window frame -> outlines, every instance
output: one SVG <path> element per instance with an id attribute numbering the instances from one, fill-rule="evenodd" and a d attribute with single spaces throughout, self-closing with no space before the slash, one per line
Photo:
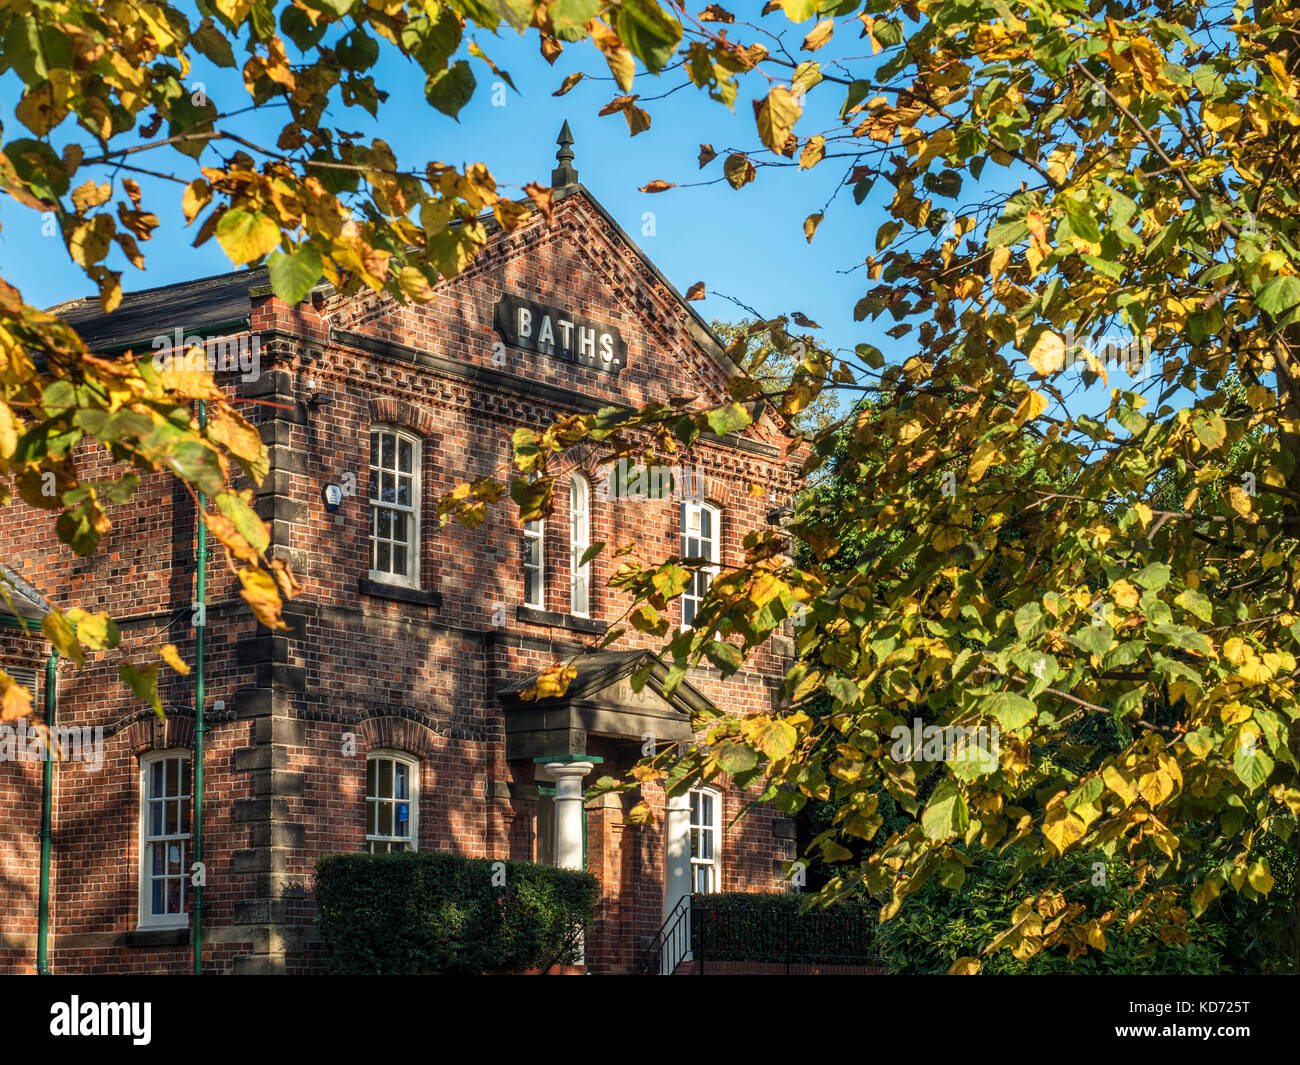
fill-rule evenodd
<path id="1" fill-rule="evenodd" d="M 721 819 L 723 793 L 717 789 L 708 787 L 689 789 L 689 813 L 690 889 L 691 894 L 704 894 L 722 892 L 722 842 Z M 697 822 L 695 800 L 697 796 L 706 797 L 712 801 L 712 819 L 707 825 L 702 819 Z M 712 858 L 696 857 L 696 831 L 710 834 L 712 845 Z M 697 886 L 697 870 L 708 870 L 712 886 L 707 891 L 700 891 Z"/>
<path id="2" fill-rule="evenodd" d="M 369 578 L 374 581 L 414 589 L 420 589 L 420 565 L 423 439 L 417 434 L 405 428 L 385 423 L 375 423 L 370 426 L 368 439 L 373 456 L 375 434 L 386 434 L 394 437 L 394 470 L 388 471 L 382 465 L 382 441 L 379 456 L 381 465 L 376 467 L 368 457 L 367 533 Z M 409 522 L 409 536 L 406 543 L 407 557 L 407 571 L 405 575 L 375 569 L 377 508 L 406 514 Z M 374 498 L 376 478 L 384 472 L 391 472 L 396 476 L 404 476 L 397 467 L 399 463 L 397 456 L 400 440 L 412 444 L 412 499 L 410 508 Z M 394 544 L 400 543 L 390 538 L 386 542 Z"/>
<path id="3" fill-rule="evenodd" d="M 364 853 L 386 853 L 373 851 L 372 843 L 383 842 L 390 844 L 389 853 L 393 842 L 405 842 L 409 851 L 414 852 L 419 850 L 419 822 L 420 760 L 408 752 L 387 748 L 376 748 L 366 752 L 365 779 L 363 783 L 363 817 L 365 821 Z M 404 800 L 369 794 L 369 767 L 372 760 L 384 759 L 405 765 L 408 772 L 408 798 Z M 370 831 L 369 817 L 370 801 L 400 802 L 405 800 L 409 806 L 408 835 L 404 837 L 393 835 L 384 836 Z"/>
<path id="4" fill-rule="evenodd" d="M 707 560 L 705 564 L 691 568 L 691 578 L 687 588 L 681 593 L 682 629 L 690 627 L 698 615 L 699 607 L 709 587 L 720 571 L 722 527 L 722 508 L 707 502 L 682 499 L 679 510 L 681 559 L 700 558 Z M 707 544 L 710 548 L 707 554 L 690 554 L 688 547 L 688 539 L 696 539 L 702 548 Z M 689 532 L 689 515 L 693 511 L 700 515 L 699 534 L 692 536 Z M 703 516 L 706 512 L 711 516 L 712 537 L 706 541 L 703 537 Z M 688 603 L 693 604 L 689 619 L 687 615 Z M 700 587 L 699 582 L 701 577 L 707 578 Z"/>
<path id="5" fill-rule="evenodd" d="M 544 519 L 524 522 L 523 535 L 522 570 L 523 582 L 523 602 L 525 607 L 542 610 L 546 610 L 546 540 Z M 528 560 L 528 543 L 534 539 L 537 543 L 537 561 L 535 565 L 531 565 Z M 530 598 L 529 583 L 529 571 L 535 571 L 537 575 L 536 586 L 536 599 Z"/>
<path id="6" fill-rule="evenodd" d="M 192 845 L 193 837 L 193 769 L 192 752 L 183 748 L 170 748 L 147 753 L 139 759 L 139 791 L 138 892 L 137 929 L 168 929 L 187 928 L 190 923 Z M 155 881 L 150 862 L 150 845 L 154 843 L 168 843 L 172 840 L 184 840 L 188 855 L 183 850 L 181 864 L 182 909 L 177 913 L 154 914 L 152 910 L 152 889 Z M 150 804 L 155 801 L 181 801 L 189 799 L 189 832 L 151 837 L 148 831 Z M 177 759 L 185 769 L 185 788 L 176 796 L 164 796 L 160 799 L 151 799 L 149 792 L 152 765 Z"/>
<path id="7" fill-rule="evenodd" d="M 571 615 L 586 618 L 591 617 L 592 599 L 591 575 L 592 571 L 592 560 L 580 564 L 580 559 L 591 546 L 592 530 L 592 513 L 591 508 L 592 490 L 590 481 L 581 473 L 574 473 L 569 480 L 570 563 L 569 608 Z M 578 582 L 582 582 L 585 605 L 579 610 L 577 598 Z M 582 508 L 577 507 L 577 488 L 581 484 Z"/>

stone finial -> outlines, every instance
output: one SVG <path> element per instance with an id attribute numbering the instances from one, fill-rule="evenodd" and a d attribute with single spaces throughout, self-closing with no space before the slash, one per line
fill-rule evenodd
<path id="1" fill-rule="evenodd" d="M 574 141 L 567 119 L 564 123 L 556 142 L 560 147 L 556 154 L 556 158 L 559 164 L 552 172 L 552 187 L 559 188 L 578 185 L 578 171 L 573 167 L 574 153 L 571 147 Z"/>

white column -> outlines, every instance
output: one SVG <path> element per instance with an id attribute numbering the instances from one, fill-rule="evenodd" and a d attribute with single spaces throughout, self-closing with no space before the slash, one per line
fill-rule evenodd
<path id="1" fill-rule="evenodd" d="M 583 842 L 584 798 L 583 778 L 595 768 L 593 762 L 577 761 L 573 762 L 555 762 L 546 764 L 545 769 L 555 782 L 554 807 L 555 824 L 554 843 L 554 863 L 556 867 L 580 870 L 584 868 Z"/>
<path id="2" fill-rule="evenodd" d="M 690 893 L 690 804 L 688 794 L 667 797 L 665 811 L 665 886 L 663 916 L 665 921 L 682 898 Z"/>

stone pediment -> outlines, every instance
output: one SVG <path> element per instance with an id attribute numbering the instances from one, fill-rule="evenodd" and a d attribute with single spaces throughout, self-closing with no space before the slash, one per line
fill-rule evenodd
<path id="1" fill-rule="evenodd" d="M 667 669 L 650 651 L 602 652 L 581 655 L 571 661 L 577 672 L 564 696 L 530 701 L 521 696 L 537 682 L 537 672 L 499 691 L 505 717 L 507 759 L 524 759 L 585 754 L 588 735 L 645 743 L 647 734 L 658 744 L 693 739 L 691 714 L 709 703 L 693 686 L 683 682 L 670 698 L 662 691 Z M 651 662 L 653 666 L 642 691 L 634 690 L 631 675 Z"/>

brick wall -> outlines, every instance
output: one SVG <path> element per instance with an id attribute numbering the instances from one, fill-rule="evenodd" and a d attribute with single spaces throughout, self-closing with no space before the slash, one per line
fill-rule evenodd
<path id="1" fill-rule="evenodd" d="M 427 307 L 400 306 L 388 297 L 323 295 L 291 308 L 253 287 L 249 328 L 261 339 L 261 376 L 232 386 L 248 407 L 271 452 L 272 473 L 258 492 L 258 512 L 271 523 L 273 552 L 290 560 L 304 591 L 289 607 L 290 633 L 272 634 L 253 623 L 219 554 L 209 565 L 205 853 L 208 869 L 205 965 L 214 972 L 310 972 L 323 964 L 312 922 L 312 864 L 321 854 L 362 849 L 366 752 L 378 748 L 404 751 L 419 761 L 418 846 L 476 856 L 535 858 L 539 803 L 532 763 L 507 763 L 498 689 L 598 639 L 568 618 L 568 487 L 562 482 L 546 533 L 546 614 L 521 614 L 523 539 L 508 505 L 495 508 L 480 528 L 437 527 L 434 500 L 459 481 L 506 472 L 512 430 L 595 404 L 637 404 L 682 395 L 720 396 L 728 374 L 676 298 L 583 193 L 561 200 L 554 219 L 496 239 L 466 274 L 443 285 Z M 115 681 L 119 661 L 147 662 L 168 641 L 193 663 L 194 503 L 173 480 L 147 476 L 134 503 L 113 513 L 114 526 L 95 556 L 79 561 L 53 539 L 46 517 L 20 502 L 0 512 L 3 557 L 54 602 L 111 612 L 124 632 L 123 649 L 59 674 L 59 721 L 106 727 L 104 765 L 95 773 L 73 762 L 59 767 L 54 801 L 53 971 L 183 972 L 190 964 L 183 933 L 137 933 L 140 756 L 193 743 L 193 678 L 166 676 L 161 691 L 170 715 L 165 726 Z M 624 827 L 625 799 L 610 797 L 588 807 L 588 865 L 602 881 L 601 912 L 586 945 L 593 971 L 626 971 L 662 921 L 663 826 Z M 407 428 L 422 441 L 420 595 L 400 599 L 367 591 L 369 426 L 377 421 Z M 793 493 L 798 461 L 782 458 L 783 436 L 768 424 L 747 433 L 748 445 L 702 440 L 681 461 L 706 472 L 709 500 L 722 508 L 721 565 L 739 563 L 743 536 Z M 0 970 L 30 972 L 34 964 L 40 782 L 38 764 L 0 763 L 0 795 L 9 813 L 0 829 Z M 628 367 L 617 377 L 543 356 L 493 348 L 492 309 L 504 290 L 616 325 L 629 345 Z M 794 857 L 774 810 L 747 813 L 724 837 L 722 879 L 727 891 L 778 888 L 780 860 Z M 592 542 L 637 540 L 648 559 L 678 553 L 678 505 L 671 501 L 602 501 L 592 494 Z M 767 710 L 790 648 L 773 641 L 726 683 L 710 668 L 688 678 L 699 691 L 731 713 Z M 614 565 L 603 556 L 593 564 L 591 618 L 613 624 L 629 603 L 605 585 Z M 624 771 L 638 756 L 637 744 L 592 735 L 586 752 L 605 758 L 596 775 Z M 41 640 L 0 629 L 0 662 L 38 662 L 46 651 Z M 319 494 L 327 481 L 358 486 L 334 515 L 326 512 Z M 82 452 L 78 460 L 89 477 L 108 470 L 106 457 Z M 750 797 L 733 790 L 724 796 L 724 827 Z M 564 465 L 599 479 L 589 450 Z M 658 646 L 656 639 L 621 636 L 614 649 Z M 646 799 L 661 813 L 663 794 L 646 787 Z M 328 404 L 306 404 L 310 391 L 331 396 Z"/>

